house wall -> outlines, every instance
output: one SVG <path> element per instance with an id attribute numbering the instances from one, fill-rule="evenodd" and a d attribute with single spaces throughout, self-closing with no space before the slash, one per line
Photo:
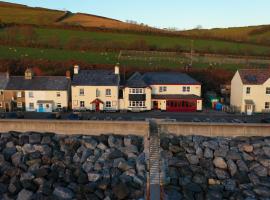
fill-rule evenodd
<path id="1" fill-rule="evenodd" d="M 118 95 L 119 91 L 118 90 L 118 86 L 73 86 L 71 87 L 72 99 L 72 109 L 75 110 L 80 110 L 80 101 L 84 101 L 85 105 L 85 109 L 92 110 L 96 109 L 95 108 L 93 104 L 90 103 L 97 99 L 101 100 L 104 104 L 100 104 L 100 110 L 118 110 L 119 108 Z M 107 101 L 111 101 L 112 108 L 105 108 L 105 103 Z M 106 96 L 106 89 L 111 89 L 111 96 Z M 84 89 L 84 95 L 80 97 L 80 89 Z M 96 93 L 97 88 L 99 90 L 100 94 L 97 98 Z"/>
<path id="2" fill-rule="evenodd" d="M 265 102 L 270 102 L 270 95 L 266 93 L 266 88 L 270 86 L 270 80 L 268 79 L 264 84 L 260 85 L 244 85 L 239 74 L 239 72 L 236 72 L 231 82 L 231 93 L 230 102 L 231 106 L 234 106 L 239 107 L 239 111 L 243 112 L 247 111 L 245 109 L 245 100 L 253 100 L 253 101 L 255 105 L 254 112 L 264 112 L 265 110 Z M 246 94 L 246 88 L 250 86 L 250 94 Z"/>
<path id="3" fill-rule="evenodd" d="M 129 106 L 129 93 L 130 95 L 129 89 L 131 88 L 127 87 L 123 89 L 123 101 L 121 102 L 122 106 L 121 104 L 121 109 L 126 110 L 132 110 L 132 107 Z M 144 108 L 140 108 L 141 111 L 151 110 L 151 88 L 144 88 L 146 96 L 145 105 L 145 107 Z"/>
<path id="4" fill-rule="evenodd" d="M 156 94 L 160 95 L 165 94 L 179 94 L 184 95 L 193 94 L 199 96 L 201 96 L 201 85 L 151 85 L 152 90 L 152 94 Z M 167 91 L 165 92 L 160 92 L 159 90 L 160 86 L 165 86 L 167 87 Z M 185 86 L 189 86 L 190 88 L 190 92 L 183 92 L 183 87 Z"/>
<path id="5" fill-rule="evenodd" d="M 26 111 L 37 111 L 37 110 L 39 106 L 37 102 L 40 101 L 53 101 L 52 110 L 54 110 L 57 108 L 57 104 L 60 103 L 62 108 L 67 108 L 68 106 L 68 91 L 25 91 L 25 97 Z M 34 104 L 34 109 L 31 109 L 29 106 L 30 102 Z M 29 93 L 32 92 L 33 92 L 33 97 L 29 97 Z M 57 92 L 60 92 L 60 97 L 57 97 Z"/>
<path id="6" fill-rule="evenodd" d="M 16 111 L 17 109 L 22 110 L 20 109 L 24 110 L 25 102 L 25 91 L 17 90 L 4 90 L 3 93 L 2 97 L 3 99 L 3 109 L 7 111 Z M 18 108 L 17 105 L 18 103 L 22 103 L 22 108 Z M 21 98 L 20 96 L 19 98 L 17 94 L 20 92 L 21 94 Z"/>
<path id="7" fill-rule="evenodd" d="M 231 82 L 231 92 L 230 101 L 230 105 L 240 110 L 238 111 L 244 112 L 245 109 L 243 103 L 244 103 L 243 96 L 244 88 L 243 90 L 243 85 L 239 72 L 237 71 L 233 78 Z"/>
<path id="8" fill-rule="evenodd" d="M 262 85 L 243 85 L 243 89 L 242 96 L 243 96 L 241 108 L 241 112 L 245 112 L 245 99 L 249 99 L 253 100 L 255 105 L 255 109 L 254 112 L 264 112 L 265 110 L 265 102 L 270 102 L 270 95 L 268 94 L 266 94 L 266 88 L 269 87 L 270 87 L 270 80 L 268 80 Z M 246 94 L 246 88 L 249 87 L 250 87 L 250 94 Z M 269 108 L 268 111 L 270 111 Z"/>

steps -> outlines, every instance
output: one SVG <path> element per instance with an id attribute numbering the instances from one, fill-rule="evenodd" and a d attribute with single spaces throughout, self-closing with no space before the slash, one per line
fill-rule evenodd
<path id="1" fill-rule="evenodd" d="M 159 200 L 161 199 L 160 192 L 160 139 L 159 132 L 156 122 L 151 120 L 150 123 L 150 128 L 149 151 L 149 183 L 150 187 L 149 188 L 150 200 Z"/>

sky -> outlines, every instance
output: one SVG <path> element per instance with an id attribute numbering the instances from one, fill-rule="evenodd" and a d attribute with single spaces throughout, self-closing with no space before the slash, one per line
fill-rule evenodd
<path id="1" fill-rule="evenodd" d="M 129 20 L 133 20 L 142 23 L 161 28 L 175 27 L 179 29 L 191 29 L 196 27 L 199 25 L 205 28 L 230 27 L 267 24 L 270 24 L 270 0 L 6 0 L 9 2 L 23 4 L 31 6 L 41 7 L 64 10 L 68 10 L 74 12 L 81 12 L 108 17 L 124 21 Z"/>

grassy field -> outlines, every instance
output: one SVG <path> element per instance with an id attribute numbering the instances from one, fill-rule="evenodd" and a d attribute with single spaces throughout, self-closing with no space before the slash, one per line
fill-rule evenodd
<path id="1" fill-rule="evenodd" d="M 102 32 L 89 31 L 69 30 L 57 29 L 39 28 L 35 28 L 36 32 L 38 36 L 38 41 L 44 43 L 44 44 L 49 43 L 52 37 L 58 39 L 60 44 L 64 47 L 71 39 L 77 38 L 79 41 L 92 40 L 96 42 L 101 45 L 112 42 L 120 43 L 124 46 L 129 45 L 135 42 L 140 40 L 144 40 L 149 46 L 154 46 L 160 50 L 179 48 L 183 51 L 190 51 L 191 45 L 191 41 L 193 41 L 193 47 L 195 52 L 216 53 L 222 53 L 238 55 L 270 56 L 270 47 L 266 46 L 257 45 L 241 43 L 223 41 L 215 40 L 195 39 L 191 39 L 181 36 L 173 36 L 175 37 L 168 36 L 146 35 L 131 33 L 124 33 Z M 5 31 L 2 29 L 0 32 L 0 36 L 4 37 Z"/>
<path id="2" fill-rule="evenodd" d="M 225 28 L 207 29 L 191 30 L 178 32 L 182 35 L 183 35 L 191 37 L 210 38 L 217 39 L 222 39 L 234 41 L 253 42 L 251 43 L 265 44 L 270 45 L 270 25 L 263 25 L 259 26 L 239 27 Z"/>
<path id="3" fill-rule="evenodd" d="M 145 68 L 149 67 L 153 68 L 162 69 L 171 68 L 180 69 L 190 64 L 190 58 L 184 55 L 174 56 L 161 56 L 157 57 L 153 56 L 149 57 L 150 56 L 122 56 L 119 61 L 117 52 L 109 52 L 70 51 L 66 50 L 46 49 L 29 48 L 17 47 L 12 47 L 0 46 L 0 59 L 32 59 L 37 60 L 60 61 L 74 61 L 88 63 L 89 65 L 93 65 L 97 64 L 102 65 L 113 65 L 120 61 L 121 66 L 141 68 Z M 210 67 L 215 68 L 219 68 L 231 70 L 233 71 L 239 68 L 248 67 L 246 60 L 229 58 L 225 59 L 221 59 L 216 57 L 208 57 L 194 56 L 193 61 L 193 68 L 206 68 Z M 260 67 L 265 67 L 270 64 L 270 60 L 249 60 L 249 65 Z"/>
<path id="4" fill-rule="evenodd" d="M 65 50 L 47 49 L 28 48 L 18 47 L 12 47 L 0 46 L 0 58 L 3 59 L 22 59 L 27 58 L 31 59 L 57 61 L 65 61 L 69 60 L 82 61 L 87 63 L 96 64 L 115 64 L 117 61 L 117 54 L 115 53 L 88 52 L 70 51 Z"/>

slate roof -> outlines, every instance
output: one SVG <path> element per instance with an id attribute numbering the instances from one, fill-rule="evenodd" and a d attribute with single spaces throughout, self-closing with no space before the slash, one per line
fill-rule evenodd
<path id="1" fill-rule="evenodd" d="M 1 90 L 5 89 L 8 82 L 8 78 L 6 73 L 0 73 L 0 90 Z"/>
<path id="2" fill-rule="evenodd" d="M 243 84 L 252 85 L 260 85 L 267 81 L 270 77 L 270 70 L 268 69 L 242 69 L 238 70 L 239 73 Z"/>
<path id="3" fill-rule="evenodd" d="M 142 75 L 138 72 L 135 72 L 127 81 L 125 85 L 125 86 L 133 88 L 143 88 L 148 87 L 148 86 L 143 79 Z"/>
<path id="4" fill-rule="evenodd" d="M 173 72 L 148 72 L 143 75 L 143 80 L 149 85 L 169 84 L 176 84 L 174 85 L 181 84 L 200 84 L 199 82 L 192 78 L 188 75 L 183 73 Z"/>
<path id="5" fill-rule="evenodd" d="M 67 90 L 69 86 L 70 82 L 71 81 L 64 76 L 34 76 L 31 80 L 27 80 L 23 77 L 25 76 L 10 76 L 9 81 L 6 87 L 6 90 L 43 90 L 47 91 L 54 90 Z"/>
<path id="6" fill-rule="evenodd" d="M 195 99 L 199 100 L 202 99 L 202 98 L 198 96 L 193 94 L 187 95 L 180 95 L 169 94 L 165 95 L 152 95 L 152 99 L 174 99 L 172 100 L 179 99 Z"/>
<path id="7" fill-rule="evenodd" d="M 72 82 L 72 85 L 91 86 L 118 86 L 120 81 L 120 76 L 115 74 L 114 71 L 106 70 L 81 70 L 80 69 L 79 74 L 74 74 Z"/>

